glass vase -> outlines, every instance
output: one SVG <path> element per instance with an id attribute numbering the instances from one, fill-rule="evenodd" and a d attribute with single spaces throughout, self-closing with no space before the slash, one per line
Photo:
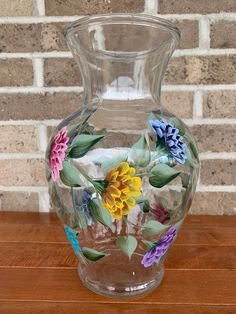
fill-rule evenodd
<path id="1" fill-rule="evenodd" d="M 159 285 L 164 275 L 164 261 L 171 246 L 189 209 L 195 192 L 199 169 L 198 148 L 186 125 L 178 118 L 161 106 L 160 97 L 162 79 L 169 60 L 180 38 L 180 31 L 172 24 L 156 17 L 140 14 L 109 14 L 82 18 L 70 25 L 65 32 L 67 43 L 79 67 L 83 82 L 84 98 L 82 107 L 59 124 L 51 137 L 46 154 L 46 172 L 52 204 L 62 222 L 69 241 L 79 261 L 78 272 L 82 283 L 96 293 L 115 298 L 131 298 L 147 294 Z"/>

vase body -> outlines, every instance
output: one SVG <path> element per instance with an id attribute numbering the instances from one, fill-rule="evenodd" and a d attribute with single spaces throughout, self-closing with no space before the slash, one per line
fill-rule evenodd
<path id="1" fill-rule="evenodd" d="M 82 18 L 68 27 L 65 34 L 68 45 L 79 65 L 84 87 L 84 97 L 83 106 L 75 113 L 61 122 L 50 139 L 46 155 L 46 170 L 52 204 L 63 224 L 68 238 L 79 260 L 78 272 L 82 282 L 90 289 L 97 293 L 116 298 L 126 298 L 144 295 L 159 285 L 164 273 L 163 263 L 171 246 L 190 207 L 196 187 L 199 168 L 198 153 L 196 144 L 187 127 L 183 122 L 161 106 L 160 96 L 161 84 L 166 67 L 179 39 L 179 30 L 171 24 L 158 18 L 145 15 L 112 14 Z"/>

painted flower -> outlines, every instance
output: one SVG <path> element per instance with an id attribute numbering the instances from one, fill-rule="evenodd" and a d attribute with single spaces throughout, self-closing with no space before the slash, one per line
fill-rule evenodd
<path id="1" fill-rule="evenodd" d="M 176 228 L 173 225 L 167 232 L 164 236 L 161 237 L 159 241 L 155 244 L 153 248 L 145 254 L 141 262 L 142 265 L 146 268 L 151 266 L 156 262 L 157 264 L 164 255 L 165 255 L 176 236 L 177 232 Z"/>
<path id="2" fill-rule="evenodd" d="M 75 232 L 68 226 L 64 226 L 64 229 L 66 233 L 68 239 L 76 255 L 78 255 L 81 251 L 81 249 L 79 245 L 79 241 L 78 243 L 76 232 Z"/>
<path id="3" fill-rule="evenodd" d="M 68 132 L 67 127 L 63 127 L 57 134 L 54 138 L 51 144 L 51 147 L 49 157 L 49 164 L 51 171 L 52 179 L 55 183 L 59 178 L 59 174 L 63 167 L 62 163 L 65 158 L 66 154 L 66 151 L 68 147 L 67 143 L 68 143 L 70 138 L 67 136 Z"/>
<path id="4" fill-rule="evenodd" d="M 142 184 L 140 177 L 135 176 L 135 168 L 129 166 L 128 162 L 122 162 L 116 167 L 111 169 L 107 174 L 104 181 L 107 181 L 107 186 L 102 195 L 103 204 L 105 208 L 107 208 L 113 218 L 120 220 L 123 215 L 129 215 L 130 211 L 136 204 L 135 197 L 141 195 L 140 189 Z"/>
<path id="5" fill-rule="evenodd" d="M 163 224 L 166 222 L 168 222 L 170 219 L 170 214 L 164 207 L 159 204 L 155 203 L 157 204 L 152 205 L 153 209 L 152 207 L 151 211 L 153 214 L 156 220 Z"/>
<path id="6" fill-rule="evenodd" d="M 158 140 L 161 140 L 164 144 L 169 150 L 171 155 L 175 158 L 175 160 L 181 164 L 184 164 L 187 158 L 186 153 L 186 145 L 183 140 L 183 137 L 179 134 L 179 130 L 171 125 L 168 121 L 164 120 L 151 120 L 149 121 L 157 136 Z"/>
<path id="7" fill-rule="evenodd" d="M 93 220 L 92 216 L 89 209 L 89 202 L 91 199 L 92 195 L 91 191 L 85 189 L 82 194 L 82 209 L 84 212 L 86 216 L 88 221 L 88 225 L 91 225 Z"/>

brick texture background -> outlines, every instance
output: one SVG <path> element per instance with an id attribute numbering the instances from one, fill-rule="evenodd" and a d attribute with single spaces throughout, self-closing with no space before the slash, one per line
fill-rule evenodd
<path id="1" fill-rule="evenodd" d="M 236 213 L 236 64 L 236 0 L 81 0 L 0 0 L 0 152 L 0 210 L 50 211 L 49 201 L 44 173 L 44 156 L 48 135 L 59 120 L 70 114 L 80 106 L 82 86 L 81 79 L 68 51 L 63 35 L 65 25 L 83 15 L 113 12 L 143 12 L 169 19 L 181 29 L 182 39 L 170 63 L 165 77 L 162 95 L 163 104 L 169 109 L 186 121 L 198 141 L 202 163 L 201 173 L 196 196 L 191 211 L 195 214 L 225 214 L 232 215 Z M 122 145 L 131 139 L 133 135 L 119 139 Z"/>

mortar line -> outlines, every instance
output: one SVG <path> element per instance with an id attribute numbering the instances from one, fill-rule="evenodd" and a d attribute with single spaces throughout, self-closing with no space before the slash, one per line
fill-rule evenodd
<path id="1" fill-rule="evenodd" d="M 232 185 L 227 185 L 223 186 L 219 185 L 207 185 L 209 186 L 203 185 L 198 185 L 196 191 L 199 192 L 224 192 L 228 193 L 232 192 L 236 192 L 236 186 Z"/>
<path id="2" fill-rule="evenodd" d="M 210 25 L 209 20 L 207 17 L 203 16 L 199 21 L 199 48 L 201 49 L 205 49 L 210 51 Z"/>
<path id="3" fill-rule="evenodd" d="M 51 51 L 49 52 L 11 52 L 5 53 L 7 52 L 0 53 L 0 59 L 14 59 L 23 58 L 27 59 L 40 58 L 73 58 L 71 52 L 67 51 Z M 210 48 L 208 49 L 200 47 L 202 48 L 182 49 L 178 49 L 174 52 L 173 57 L 173 58 L 177 58 L 183 56 L 222 56 L 235 55 L 236 53 L 236 48 L 228 48 L 224 49 L 218 48 Z"/>
<path id="4" fill-rule="evenodd" d="M 29 24 L 42 23 L 65 22 L 72 22 L 80 18 L 84 17 L 84 15 L 73 15 L 71 16 L 34 16 L 28 17 L 30 16 L 12 17 L 1 17 L 0 20 L 0 24 Z M 184 19 L 191 20 L 198 20 L 202 18 L 202 15 L 193 13 L 194 14 L 156 14 L 157 16 L 165 19 L 169 19 L 184 20 Z M 204 16 L 208 18 L 212 21 L 222 20 L 233 21 L 236 19 L 236 13 L 225 12 L 223 13 L 212 13 L 204 15 Z"/>
<path id="5" fill-rule="evenodd" d="M 48 187 L 46 186 L 0 186 L 0 191 L 11 192 L 25 192 L 29 193 L 38 192 L 48 192 Z M 201 184 L 197 186 L 197 192 L 225 192 L 227 193 L 236 192 L 236 186 L 234 185 L 203 185 Z M 179 188 L 176 186 L 171 186 L 172 189 Z"/>
<path id="6" fill-rule="evenodd" d="M 36 5 L 38 14 L 40 17 L 44 17 L 45 15 L 45 4 L 44 0 L 36 0 Z"/>
<path id="7" fill-rule="evenodd" d="M 46 126 L 56 126 L 63 120 L 61 119 L 47 119 L 45 120 L 5 120 L 0 121 L 0 125 L 2 126 L 6 125 L 33 125 L 33 126 L 42 124 Z M 222 118 L 224 119 L 208 119 L 205 118 L 201 119 L 182 119 L 186 124 L 190 126 L 199 125 L 232 125 L 236 124 L 236 118 L 234 119 Z M 119 132 L 129 133 L 136 134 L 140 134 L 140 130 L 119 129 Z"/>
<path id="8" fill-rule="evenodd" d="M 201 119 L 203 115 L 202 102 L 202 91 L 200 90 L 198 90 L 194 92 L 194 96 L 193 109 L 193 118 L 196 119 Z"/>
<path id="9" fill-rule="evenodd" d="M 43 67 L 44 69 L 44 63 L 43 59 L 39 58 L 35 58 L 34 60 L 33 58 L 33 63 L 34 81 L 34 86 L 40 88 L 44 86 L 44 72 Z"/>
<path id="10" fill-rule="evenodd" d="M 46 152 L 47 144 L 47 128 L 45 124 L 39 124 L 37 129 L 38 133 L 38 139 L 37 144 L 38 142 L 38 147 L 39 151 L 44 153 Z"/>
<path id="11" fill-rule="evenodd" d="M 36 159 L 43 159 L 45 158 L 45 154 L 41 152 L 37 152 L 35 153 L 0 153 L 0 160 L 16 160 L 21 159 L 19 160 Z"/>
<path id="12" fill-rule="evenodd" d="M 14 59 L 23 58 L 27 59 L 42 58 L 72 58 L 72 56 L 71 52 L 67 51 L 52 51 L 50 52 L 24 52 L 4 53 L 0 53 L 0 59 Z"/>
<path id="13" fill-rule="evenodd" d="M 232 159 L 236 159 L 236 152 L 202 152 L 204 153 L 200 153 L 200 159 L 203 160 L 215 160 L 222 159 L 227 160 Z"/>
<path id="14" fill-rule="evenodd" d="M 71 92 L 75 92 L 79 93 L 83 92 L 83 87 L 81 86 L 64 86 L 56 87 L 58 86 L 50 87 L 37 87 L 33 86 L 17 87 L 13 87 L 9 86 L 7 87 L 0 87 L 0 93 L 4 93 L 11 94 L 19 93 L 28 94 L 26 93 L 33 94 L 39 94 L 48 93 L 65 92 L 63 93 Z M 175 91 L 196 91 L 198 90 L 207 91 L 232 90 L 236 90 L 236 84 L 229 84 L 209 85 L 195 85 L 193 84 L 189 85 L 181 84 L 179 85 L 163 85 L 162 87 L 162 91 L 174 92 Z"/>
<path id="15" fill-rule="evenodd" d="M 0 160 L 19 159 L 44 159 L 45 155 L 45 154 L 44 150 L 43 152 L 33 153 L 0 153 Z M 202 152 L 204 153 L 200 153 L 200 158 L 201 160 L 218 159 L 222 159 L 227 160 L 232 159 L 236 159 L 236 152 Z M 43 144 L 47 145 L 47 142 L 45 138 L 45 143 Z M 135 134 L 137 133 L 133 133 L 129 132 L 131 134 Z"/>
<path id="16" fill-rule="evenodd" d="M 79 86 L 75 86 L 67 87 L 69 86 L 64 86 L 56 87 L 58 86 L 52 87 L 41 87 L 33 86 L 29 86 L 27 87 L 0 87 L 0 93 L 10 93 L 8 94 L 20 93 L 39 94 L 46 93 L 46 92 L 54 94 L 56 92 L 76 92 L 80 93 L 83 91 L 83 87 Z"/>
<path id="17" fill-rule="evenodd" d="M 150 14 L 154 15 L 157 14 L 158 10 L 158 1 L 156 0 L 145 0 L 145 4 L 144 11 L 143 13 Z"/>
<path id="18" fill-rule="evenodd" d="M 24 192 L 31 193 L 46 192 L 48 191 L 48 187 L 46 186 L 0 186 L 0 191 L 9 192 Z"/>
<path id="19" fill-rule="evenodd" d="M 194 48 L 192 49 L 188 49 L 176 50 L 173 55 L 174 59 L 175 58 L 183 56 L 222 56 L 235 55 L 236 53 L 236 49 L 234 48 L 220 49 L 222 48 L 213 48 L 209 49 L 203 48 Z M 211 45 L 207 43 L 206 43 L 204 44 Z M 209 39 L 206 40 L 209 41 Z"/>

